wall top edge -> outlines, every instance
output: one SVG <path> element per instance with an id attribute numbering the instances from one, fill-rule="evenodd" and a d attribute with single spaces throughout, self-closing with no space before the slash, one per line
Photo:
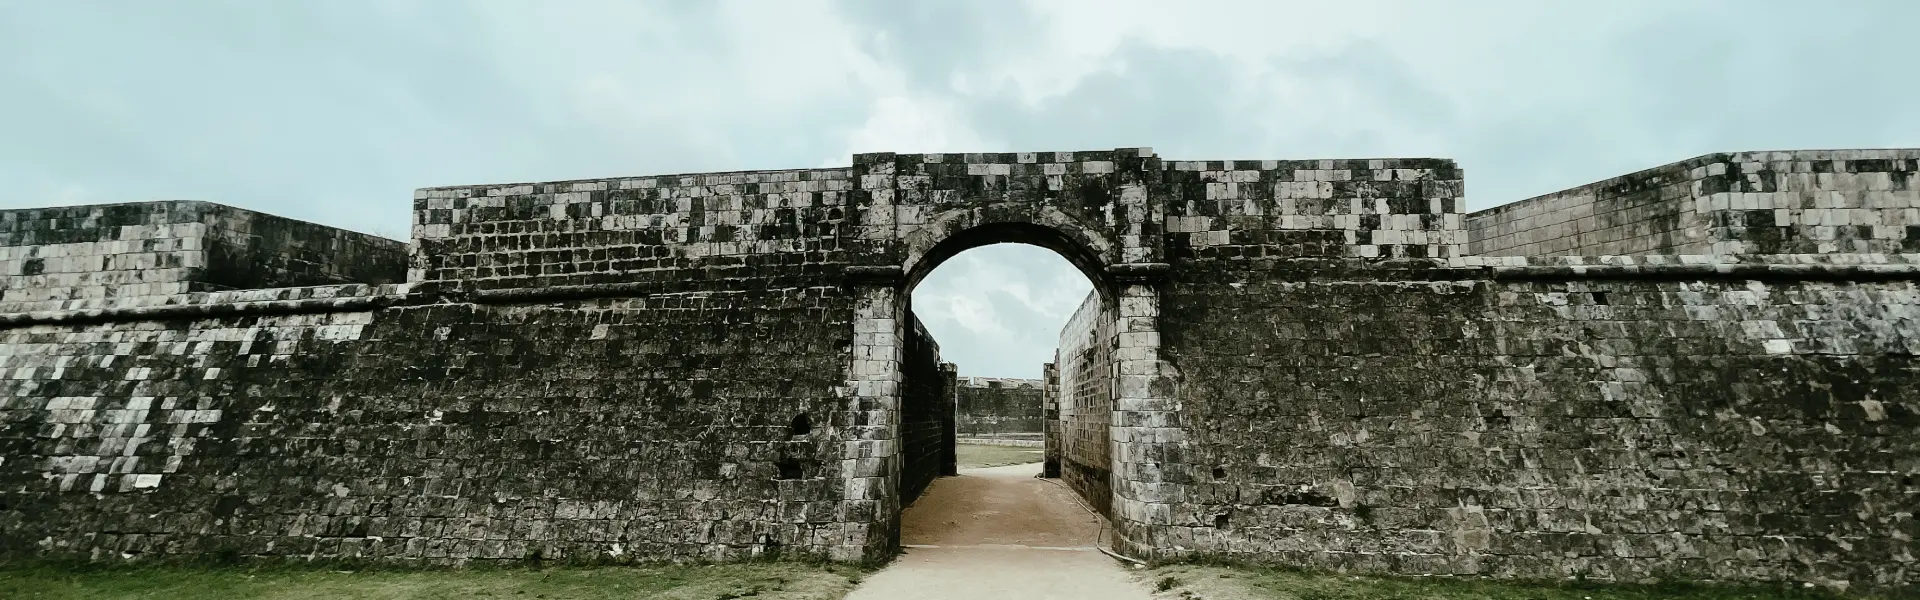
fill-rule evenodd
<path id="1" fill-rule="evenodd" d="M 188 199 L 169 199 L 144 201 L 0 209 L 0 231 L 8 230 L 24 218 L 34 215 L 39 217 L 80 218 L 105 215 L 106 211 L 118 209 L 148 209 L 140 212 L 149 212 L 154 209 L 164 208 L 182 215 L 183 220 L 170 221 L 174 223 L 200 222 L 207 214 L 237 215 L 250 219 L 257 218 L 275 220 L 349 234 L 397 249 L 404 248 L 408 242 L 336 226 L 213 201 Z M 47 213 L 69 213 L 51 215 Z"/>
<path id="2" fill-rule="evenodd" d="M 1033 388 L 1037 389 L 1043 385 L 1044 381 L 1040 379 L 1016 378 L 1004 378 L 969 376 L 959 376 L 956 380 L 961 387 L 974 388 L 987 388 L 996 383 L 1003 387 L 1018 388 Z"/>
<path id="3" fill-rule="evenodd" d="M 1517 200 L 1470 213 L 1464 216 L 1468 221 L 1497 216 L 1522 207 L 1530 203 L 1557 196 L 1616 185 L 1663 172 L 1685 173 L 1695 168 L 1711 164 L 1724 163 L 1803 161 L 1907 160 L 1920 159 L 1920 148 L 1880 148 L 1876 149 L 1817 149 L 1740 151 L 1708 153 L 1615 176 L 1585 184 Z"/>
<path id="4" fill-rule="evenodd" d="M 1815 254 L 1716 256 L 1706 255 L 1507 257 L 1460 257 L 1448 259 L 1399 259 L 1372 261 L 1349 259 L 1283 261 L 1306 272 L 1325 265 L 1332 280 L 1377 281 L 1419 279 L 1422 272 L 1432 275 L 1425 280 L 1564 279 L 1624 277 L 1678 280 L 1751 277 L 1757 279 L 1851 281 L 1920 280 L 1920 253 L 1902 254 Z M 346 284 L 336 285 L 209 292 L 72 301 L 0 305 L 0 326 L 203 317 L 259 312 L 295 314 L 363 310 L 443 301 L 420 293 L 409 284 Z M 959 377 L 962 386 L 984 387 L 995 381 L 1018 386 L 1041 385 L 1038 379 Z M 621 289 L 598 295 L 648 295 L 641 291 Z M 553 299 L 532 298 L 518 300 L 539 302 Z"/>

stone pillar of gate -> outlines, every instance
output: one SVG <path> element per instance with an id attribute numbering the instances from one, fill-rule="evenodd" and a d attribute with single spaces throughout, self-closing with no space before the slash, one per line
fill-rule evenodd
<path id="1" fill-rule="evenodd" d="M 1179 455 L 1184 433 L 1178 426 L 1175 375 L 1160 355 L 1160 295 L 1168 266 L 1163 263 L 1135 263 L 1108 268 L 1117 286 L 1116 329 L 1113 352 L 1114 400 L 1110 426 L 1110 467 L 1112 475 L 1112 521 L 1116 532 L 1115 551 L 1131 556 L 1150 559 L 1166 549 L 1166 533 L 1173 520 L 1173 507 L 1183 500 L 1179 474 L 1185 468 Z"/>
<path id="2" fill-rule="evenodd" d="M 1184 501 L 1183 431 L 1179 426 L 1175 369 L 1161 358 L 1161 294 L 1170 273 L 1163 244 L 1166 199 L 1173 193 L 1165 187 L 1160 160 L 1146 147 L 1129 156 L 1123 152 L 1117 162 L 1120 260 L 1105 269 L 1114 291 L 1115 340 L 1112 351 L 1114 384 L 1109 447 L 1115 551 L 1139 558 L 1150 558 L 1167 553 L 1175 506 Z"/>
<path id="3" fill-rule="evenodd" d="M 846 529 L 833 554 L 839 560 L 882 560 L 899 551 L 901 455 L 900 430 L 905 318 L 901 273 L 899 267 L 849 267 L 848 277 L 855 301 L 854 333 L 843 439 L 842 469 L 843 491 L 839 520 Z"/>

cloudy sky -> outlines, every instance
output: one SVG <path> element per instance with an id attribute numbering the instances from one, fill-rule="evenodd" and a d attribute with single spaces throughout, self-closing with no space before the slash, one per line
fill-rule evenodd
<path id="1" fill-rule="evenodd" d="M 184 198 L 209 200 L 404 239 L 412 189 L 431 186 L 848 164 L 851 153 L 1080 150 L 1148 146 L 1169 159 L 1247 159 L 1436 156 L 1460 160 L 1475 210 L 1709 152 L 1728 150 L 1920 146 L 1919 3 L 1911 0 L 1549 2 L 1534 0 L 1285 2 L 901 0 L 591 2 L 451 0 L 201 1 L 0 0 L 0 208 Z M 944 265 L 915 292 L 915 307 L 964 375 L 1034 377 L 1088 284 L 1047 250 L 998 245 L 971 251 Z"/>

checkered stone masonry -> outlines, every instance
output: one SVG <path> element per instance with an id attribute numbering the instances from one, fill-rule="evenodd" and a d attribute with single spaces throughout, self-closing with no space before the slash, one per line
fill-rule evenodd
<path id="1" fill-rule="evenodd" d="M 1168 198 L 1166 228 L 1170 250 L 1183 256 L 1232 257 L 1300 256 L 1365 258 L 1445 257 L 1460 256 L 1467 240 L 1461 216 L 1464 205 L 1462 172 L 1452 161 L 1439 159 L 1374 159 L 1362 160 L 1260 161 L 1181 161 L 1168 163 L 1163 192 Z"/>
<path id="2" fill-rule="evenodd" d="M 192 292 L 348 283 L 386 284 L 400 282 L 403 274 L 399 264 L 406 250 L 401 242 L 206 202 L 168 201 L 0 211 L 0 312 L 85 309 L 132 298 L 163 299 Z"/>
<path id="3" fill-rule="evenodd" d="M 1708 155 L 1474 213 L 1467 217 L 1473 254 L 1517 256 L 1564 255 L 1678 254 L 1920 253 L 1920 150 L 1835 150 L 1831 151 L 1752 152 Z"/>

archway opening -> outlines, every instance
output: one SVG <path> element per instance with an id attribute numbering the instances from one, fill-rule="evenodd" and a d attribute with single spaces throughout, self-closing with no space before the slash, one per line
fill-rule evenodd
<path id="1" fill-rule="evenodd" d="M 1110 505 L 1110 428 L 1114 394 L 1115 303 L 1103 256 L 1050 227 L 1004 222 L 958 232 L 907 262 L 903 306 L 900 412 L 900 491 L 903 543 L 1091 544 Z M 956 513 L 992 514 L 991 518 L 954 519 Z M 947 514 L 914 516 L 914 511 Z"/>

